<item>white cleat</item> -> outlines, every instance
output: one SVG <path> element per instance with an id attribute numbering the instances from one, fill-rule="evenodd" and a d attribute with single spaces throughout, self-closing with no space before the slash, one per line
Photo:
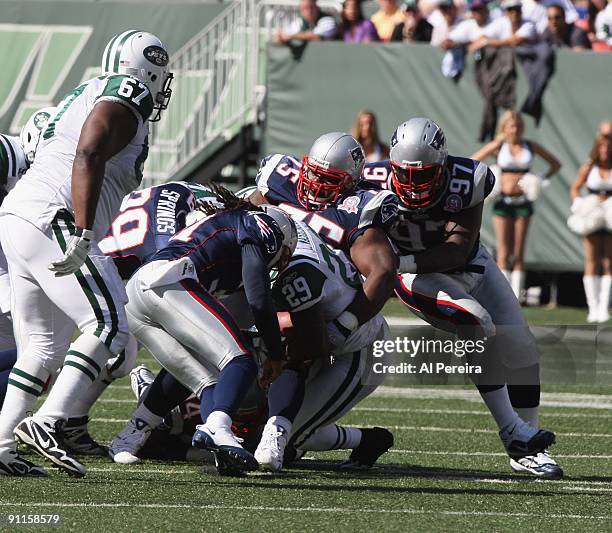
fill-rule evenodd
<path id="1" fill-rule="evenodd" d="M 561 479 L 563 476 L 563 471 L 559 465 L 551 458 L 547 450 L 546 450 L 535 455 L 530 455 L 515 459 L 510 459 L 510 467 L 516 472 L 526 472 L 544 479 Z"/>
<path id="2" fill-rule="evenodd" d="M 225 426 L 219 427 L 211 427 L 205 424 L 197 425 L 192 441 L 192 446 L 199 449 L 208 450 L 212 452 L 215 458 L 215 465 L 220 475 L 239 475 L 243 472 L 258 469 L 258 463 L 250 452 L 243 448 L 241 444 L 241 440 L 236 437 L 229 427 Z"/>
<path id="3" fill-rule="evenodd" d="M 281 425 L 276 423 L 276 417 L 273 417 L 268 420 L 263 430 L 261 440 L 255 452 L 255 458 L 262 469 L 270 471 L 277 472 L 282 469 L 285 450 L 287 445 L 289 436 L 287 430 Z"/>
<path id="4" fill-rule="evenodd" d="M 141 461 L 137 454 L 147 441 L 153 428 L 140 418 L 132 418 L 121 432 L 115 436 L 109 448 L 109 452 L 115 463 L 124 464 L 132 464 Z"/>

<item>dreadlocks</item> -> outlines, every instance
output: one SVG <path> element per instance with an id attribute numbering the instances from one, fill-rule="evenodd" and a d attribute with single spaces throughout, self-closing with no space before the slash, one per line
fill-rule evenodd
<path id="1" fill-rule="evenodd" d="M 210 182 L 207 185 L 215 195 L 217 204 L 210 202 L 199 202 L 196 208 L 202 211 L 207 215 L 212 215 L 219 212 L 235 209 L 240 209 L 261 211 L 261 209 L 251 203 L 247 200 L 237 197 L 233 192 L 218 184 Z"/>

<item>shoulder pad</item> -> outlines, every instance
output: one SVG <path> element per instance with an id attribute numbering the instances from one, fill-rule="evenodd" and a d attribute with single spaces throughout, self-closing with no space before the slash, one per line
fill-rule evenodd
<path id="1" fill-rule="evenodd" d="M 474 161 L 475 164 L 473 182 L 474 189 L 470 203 L 468 208 L 474 207 L 484 201 L 484 200 L 490 193 L 495 183 L 495 177 L 486 164 L 478 161 Z"/>
<path id="2" fill-rule="evenodd" d="M 268 180 L 271 174 L 275 169 L 283 158 L 284 154 L 275 154 L 265 157 L 261 162 L 260 167 L 255 179 L 256 184 L 261 194 L 265 196 L 269 189 L 268 184 Z"/>
<path id="3" fill-rule="evenodd" d="M 103 90 L 96 100 L 107 100 L 119 102 L 129 108 L 135 115 L 140 122 L 146 122 L 152 113 L 154 105 L 153 99 L 147 86 L 135 78 L 121 74 L 116 74 L 108 76 Z"/>
<path id="4" fill-rule="evenodd" d="M 280 309 L 296 312 L 302 311 L 312 307 L 323 299 L 323 290 L 326 279 L 325 274 L 318 269 L 315 263 L 306 259 L 298 259 L 295 261 L 292 260 L 290 264 L 281 274 L 274 284 L 273 291 L 274 299 Z"/>
<path id="5" fill-rule="evenodd" d="M 369 226 L 388 226 L 393 224 L 397 218 L 398 210 L 398 201 L 396 195 L 390 191 L 374 189 L 373 193 L 368 194 L 369 198 L 361 211 L 358 228 L 363 228 Z"/>

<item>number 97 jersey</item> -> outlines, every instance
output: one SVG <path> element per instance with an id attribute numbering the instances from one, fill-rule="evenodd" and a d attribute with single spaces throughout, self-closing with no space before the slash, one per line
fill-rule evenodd
<path id="1" fill-rule="evenodd" d="M 98 244 L 103 253 L 112 257 L 122 278 L 126 280 L 145 262 L 159 250 L 167 246 L 168 242 L 173 235 L 185 227 L 187 214 L 195 208 L 196 200 L 191 188 L 195 185 L 179 182 L 172 182 L 131 193 L 124 198 L 119 213 L 112 223 L 106 237 Z M 199 193 L 201 197 L 203 189 L 200 185 Z M 211 197 L 215 197 L 211 191 Z"/>
<path id="2" fill-rule="evenodd" d="M 478 206 L 489 195 L 495 182 L 495 177 L 485 164 L 472 159 L 448 155 L 446 166 L 446 183 L 444 189 L 435 203 L 426 209 L 407 209 L 400 200 L 399 207 L 398 222 L 388 233 L 403 255 L 428 249 L 446 240 L 446 224 L 451 221 L 457 213 Z M 375 183 L 384 188 L 392 190 L 392 169 L 389 160 L 366 164 L 363 173 L 364 179 L 371 183 Z"/>

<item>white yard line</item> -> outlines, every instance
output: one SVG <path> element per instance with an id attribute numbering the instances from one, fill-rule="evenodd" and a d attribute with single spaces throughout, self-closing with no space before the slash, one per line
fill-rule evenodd
<path id="1" fill-rule="evenodd" d="M 464 456 L 475 456 L 498 457 L 508 457 L 506 453 L 498 452 L 486 452 L 472 451 L 468 452 L 458 451 L 451 451 L 411 450 L 395 449 L 391 448 L 387 453 L 409 454 L 420 455 L 441 455 Z M 612 459 L 612 455 L 586 455 L 554 454 L 554 458 L 577 459 L 595 459 L 608 460 Z"/>
<path id="2" fill-rule="evenodd" d="M 0 502 L 1 507 L 15 507 L 28 508 L 41 507 L 64 508 L 87 508 L 91 507 L 106 508 L 166 509 L 221 510 L 244 511 L 324 513 L 359 514 L 396 514 L 462 516 L 521 517 L 531 518 L 535 517 L 561 519 L 592 520 L 600 520 L 607 521 L 612 520 L 612 515 L 596 515 L 568 514 L 560 513 L 539 515 L 532 512 L 524 513 L 475 511 L 464 510 L 458 511 L 412 509 L 408 508 L 402 509 L 367 508 L 312 507 L 294 507 L 213 505 L 145 503 L 126 502 L 112 503 L 103 502 L 79 503 L 39 502 L 34 503 L 12 502 Z"/>
<path id="3" fill-rule="evenodd" d="M 362 407 L 358 406 L 353 408 L 350 412 L 370 412 L 393 413 L 412 413 L 435 414 L 464 415 L 490 416 L 490 412 L 483 410 L 469 410 L 447 409 L 408 408 L 368 407 Z M 612 418 L 612 411 L 609 413 L 571 413 L 551 412 L 546 410 L 541 414 L 546 417 L 579 418 L 587 417 L 590 418 Z"/>

